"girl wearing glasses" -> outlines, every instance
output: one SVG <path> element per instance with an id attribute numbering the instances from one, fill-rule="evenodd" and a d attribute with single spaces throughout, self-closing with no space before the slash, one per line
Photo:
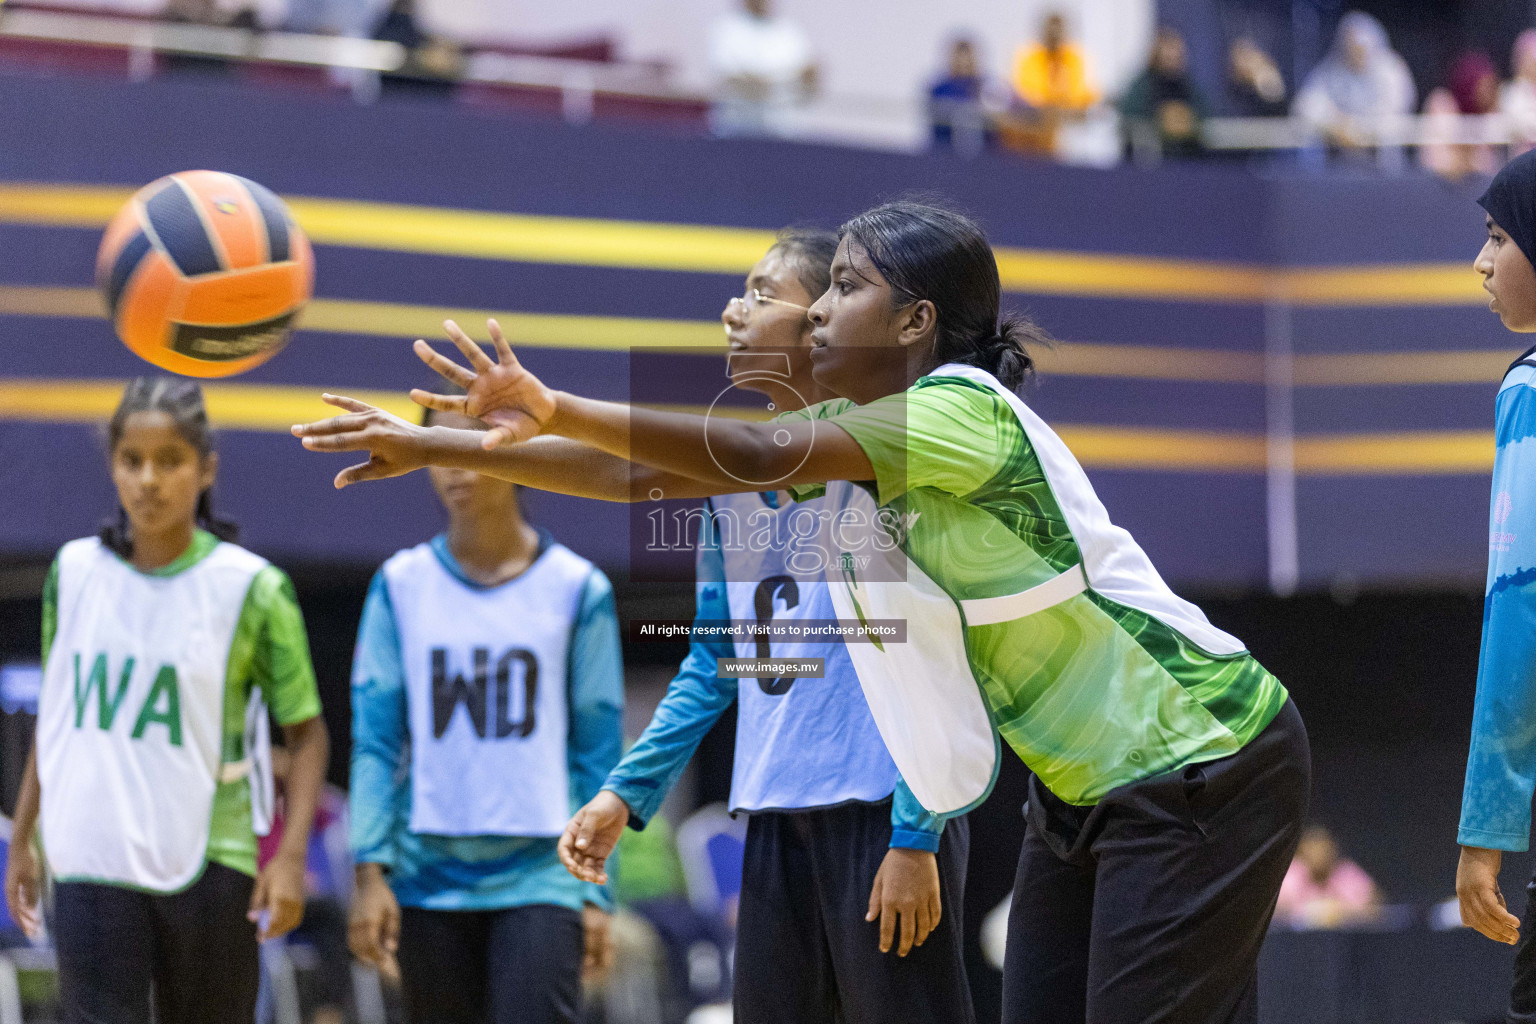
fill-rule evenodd
<path id="1" fill-rule="evenodd" d="M 605 861 L 626 825 L 642 829 L 676 783 L 701 740 L 734 701 L 739 709 L 730 807 L 750 814 L 739 912 L 733 995 L 737 1020 L 754 1024 L 840 1019 L 852 1022 L 926 1021 L 960 1024 L 974 1019 L 962 957 L 960 909 L 968 850 L 967 822 L 961 818 L 946 823 L 923 808 L 903 783 L 879 734 L 842 641 L 752 643 L 696 639 L 643 735 L 566 829 L 560 852 L 575 875 L 589 882 L 606 882 Z M 830 543 L 822 534 L 834 511 L 873 518 L 875 503 L 863 490 L 798 503 L 771 487 L 713 496 L 697 553 L 697 621 L 812 622 L 836 618 L 822 564 L 810 555 Z M 777 410 L 800 409 L 833 397 L 812 378 L 809 306 L 830 285 L 829 268 L 838 238 L 829 232 L 787 230 L 748 274 L 745 292 L 723 310 L 730 378 L 735 388 L 762 393 Z M 564 439 L 544 438 L 532 446 L 483 453 L 476 434 L 460 430 L 452 435 L 470 450 L 492 456 L 479 471 L 539 487 L 616 500 L 700 495 L 698 482 L 646 470 Z M 717 676 L 718 659 L 736 657 L 823 658 L 822 679 L 771 673 L 739 679 Z M 803 542 L 754 551 L 742 538 L 757 529 Z"/>
<path id="2" fill-rule="evenodd" d="M 1025 321 L 999 318 L 1000 288 L 995 260 L 980 228 L 960 215 L 930 206 L 900 202 L 873 209 L 844 225 L 829 287 L 808 312 L 815 380 L 842 397 L 801 412 L 792 423 L 709 423 L 699 418 L 589 400 L 547 388 L 498 340 L 497 362 L 456 336 L 469 370 L 417 343 L 421 358 L 469 391 L 465 397 L 414 395 L 433 408 L 467 408 L 492 425 L 480 443 L 487 448 L 550 433 L 581 441 L 721 494 L 738 490 L 736 479 L 775 479 L 801 499 L 820 494 L 830 481 L 866 481 L 891 517 L 892 560 L 905 582 L 879 584 L 847 559 L 831 592 L 846 617 L 905 620 L 907 643 L 848 645 L 874 715 L 902 776 L 925 805 L 940 812 L 984 796 L 994 770 L 996 736 L 1006 741 L 1034 772 L 1009 927 L 1003 993 L 1005 1022 L 1256 1022 L 1257 956 L 1305 816 L 1311 767 L 1305 729 L 1284 688 L 1242 646 L 1169 590 L 1132 537 L 1112 524 L 1073 454 L 1015 394 L 1032 369 L 1023 341 L 1040 335 Z M 338 482 L 381 476 L 431 460 L 475 461 L 460 444 L 432 443 L 371 411 L 295 429 L 312 449 L 367 448 L 372 458 Z"/>

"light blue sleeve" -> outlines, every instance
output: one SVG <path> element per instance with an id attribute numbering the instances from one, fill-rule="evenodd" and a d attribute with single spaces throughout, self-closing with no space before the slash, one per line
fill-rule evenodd
<path id="1" fill-rule="evenodd" d="M 586 584 L 571 639 L 568 669 L 570 720 L 567 746 L 572 807 L 577 809 L 594 797 L 621 756 L 624 689 L 620 636 L 612 587 L 605 575 L 594 569 Z M 585 900 L 611 912 L 614 907 L 608 887 L 584 882 Z"/>
<path id="2" fill-rule="evenodd" d="M 1491 504 L 1489 568 L 1471 740 L 1458 836 L 1461 845 L 1522 852 L 1528 848 L 1533 790 L 1536 786 L 1536 389 L 1523 383 L 1505 386 L 1497 401 L 1495 461 Z"/>
<path id="3" fill-rule="evenodd" d="M 937 852 L 945 821 L 944 816 L 929 811 L 922 806 L 903 779 L 898 779 L 893 798 L 891 814 L 892 836 L 889 846 L 893 848 L 913 849 Z"/>
<path id="4" fill-rule="evenodd" d="M 403 811 L 408 779 L 405 769 L 406 745 L 408 732 L 406 691 L 396 622 L 382 571 L 374 575 L 363 609 L 354 655 L 351 686 L 352 712 L 352 745 L 349 809 L 351 846 L 356 861 L 394 865 L 396 836 L 404 828 Z"/>
<path id="5" fill-rule="evenodd" d="M 631 809 L 630 825 L 640 830 L 654 816 L 691 758 L 699 743 L 737 696 L 737 680 L 717 678 L 717 658 L 735 656 L 729 641 L 695 640 L 642 735 L 609 776 L 603 787 L 616 793 Z M 724 562 L 709 519 L 697 551 L 696 622 L 728 620 L 730 616 L 725 587 Z"/>

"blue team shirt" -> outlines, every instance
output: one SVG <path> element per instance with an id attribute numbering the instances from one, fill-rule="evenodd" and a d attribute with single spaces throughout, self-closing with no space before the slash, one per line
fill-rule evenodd
<path id="1" fill-rule="evenodd" d="M 353 722 L 350 805 L 351 843 L 356 860 L 386 865 L 392 890 L 402 905 L 442 910 L 482 910 L 534 904 L 552 904 L 579 910 L 586 901 L 610 910 L 612 902 L 607 889 L 577 880 L 558 862 L 555 838 L 490 836 L 456 837 L 416 834 L 409 830 L 411 798 L 407 697 L 396 622 L 382 573 L 375 575 L 364 606 L 355 653 L 352 684 Z M 601 572 L 594 570 L 584 589 L 573 631 L 567 672 L 570 714 L 567 747 L 572 812 L 593 798 L 622 751 L 623 676 L 618 626 L 611 584 Z M 430 547 L 448 571 L 468 587 L 479 589 L 452 557 L 444 535 L 432 539 Z M 552 540 L 541 531 L 540 554 Z"/>
<path id="2" fill-rule="evenodd" d="M 737 656 L 730 641 L 698 640 L 691 642 L 689 651 L 645 730 L 601 787 L 617 794 L 631 808 L 631 825 L 640 829 L 654 816 L 689 762 L 699 743 L 738 695 L 738 679 L 716 676 L 717 659 Z M 731 619 L 725 583 L 727 579 L 723 555 L 707 519 L 696 557 L 696 622 L 719 622 Z M 898 776 L 892 807 L 892 847 L 937 851 L 944 818 L 925 810 Z M 783 765 L 787 788 L 792 788 L 797 765 L 791 762 Z M 827 670 L 832 672 L 837 662 L 827 659 Z M 846 681 L 857 689 L 856 679 Z M 845 659 L 840 663 L 852 671 Z"/>
<path id="3" fill-rule="evenodd" d="M 1536 367 L 1517 365 L 1506 375 L 1496 400 L 1496 446 L 1489 525 L 1489 560 L 1471 744 L 1464 787 L 1458 842 L 1462 845 L 1521 852 L 1528 849 L 1533 789 L 1536 785 Z"/>

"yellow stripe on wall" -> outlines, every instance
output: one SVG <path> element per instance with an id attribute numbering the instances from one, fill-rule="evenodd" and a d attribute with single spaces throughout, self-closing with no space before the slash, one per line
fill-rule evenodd
<path id="1" fill-rule="evenodd" d="M 1412 431 L 1299 437 L 1295 444 L 1295 463 L 1299 474 L 1310 476 L 1343 475 L 1391 476 L 1485 474 L 1491 471 L 1494 449 L 1492 433 L 1483 431 Z M 1062 424 L 1055 429 L 1084 466 L 1100 469 L 1237 473 L 1262 473 L 1266 467 L 1266 438 L 1252 433 Z M 60 423 L 102 424 L 114 410 L 126 381 L 57 379 L 0 379 L 0 420 Z M 321 388 L 207 382 L 202 385 L 215 428 L 286 433 L 291 425 L 341 414 L 319 400 Z M 332 389 L 413 420 L 421 411 L 406 395 L 397 391 Z M 730 409 L 727 414 L 755 420 L 755 411 Z M 703 413 L 703 406 L 665 406 L 676 411 Z"/>
<path id="2" fill-rule="evenodd" d="M 209 416 L 216 429 L 287 432 L 292 425 L 343 413 L 320 400 L 323 388 L 296 387 L 203 382 Z M 127 380 L 78 380 L 0 379 L 0 419 L 40 422 L 104 424 L 116 408 Z M 410 419 L 419 418 L 420 408 L 404 393 L 361 389 L 342 393 Z"/>
<path id="3" fill-rule="evenodd" d="M 298 221 L 316 243 L 365 249 L 526 262 L 657 270 L 741 274 L 763 255 L 775 236 L 769 231 L 720 226 L 541 216 L 309 197 L 286 197 Z M 1278 297 L 1305 306 L 1479 305 L 1487 301 L 1469 262 L 1279 269 L 1226 262 L 1000 247 L 995 250 L 1003 288 L 1015 293 L 1181 301 L 1258 302 Z M 134 190 L 120 187 L 0 183 L 0 223 L 79 228 L 102 228 Z"/>
<path id="4" fill-rule="evenodd" d="M 306 307 L 299 324 L 301 329 L 392 339 L 442 339 L 442 321 L 453 318 L 473 337 L 486 342 L 485 320 L 497 317 L 516 346 L 561 349 L 619 351 L 651 346 L 724 350 L 720 324 L 710 321 L 527 313 L 317 298 Z M 1050 375 L 1185 382 L 1263 384 L 1264 358 L 1261 353 L 1186 347 L 1080 342 L 1062 342 L 1032 351 L 1042 373 Z M 1514 352 L 1510 349 L 1438 352 L 1301 355 L 1294 359 L 1294 382 L 1301 386 L 1493 383 L 1500 380 Z M 0 285 L 0 315 L 101 319 L 105 314 L 98 294 L 90 288 L 53 288 Z"/>
<path id="5" fill-rule="evenodd" d="M 1473 431 L 1413 431 L 1301 437 L 1296 441 L 1295 462 L 1297 473 L 1305 475 L 1421 475 L 1488 474 L 1492 470 L 1495 448 L 1493 432 Z"/>

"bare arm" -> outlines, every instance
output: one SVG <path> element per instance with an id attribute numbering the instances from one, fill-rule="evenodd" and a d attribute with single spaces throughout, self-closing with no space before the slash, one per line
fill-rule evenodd
<path id="1" fill-rule="evenodd" d="M 329 756 L 329 743 L 323 720 L 317 716 L 284 727 L 286 745 L 290 755 L 290 766 L 284 788 L 285 806 L 283 834 L 277 852 L 259 873 L 252 894 L 249 917 L 260 924 L 259 939 L 264 940 L 285 934 L 302 922 L 305 901 L 305 870 L 309 839 Z"/>
<path id="2" fill-rule="evenodd" d="M 411 397 L 426 407 L 480 418 L 492 427 L 486 433 L 421 427 L 352 399 L 326 395 L 325 400 L 350 414 L 292 428 L 310 451 L 369 451 L 369 461 L 345 469 L 336 477 L 336 486 L 401 475 L 429 464 L 463 468 L 553 492 L 612 501 L 643 501 L 657 496 L 689 498 L 843 480 L 873 480 L 875 472 L 862 449 L 843 429 L 809 420 L 760 423 L 646 409 L 622 403 L 599 401 L 552 391 L 519 364 L 494 320 L 488 325 L 499 360 L 495 363 L 450 320 L 444 327 L 474 369 L 465 369 L 418 341 L 415 350 L 428 365 L 467 391 L 465 396 L 440 396 L 414 389 Z"/>
<path id="3" fill-rule="evenodd" d="M 25 845 L 31 842 L 40 808 L 40 785 L 36 757 L 36 746 L 34 741 L 28 756 L 14 812 L 11 841 L 11 845 Z"/>
<path id="4" fill-rule="evenodd" d="M 41 924 L 39 901 L 42 885 L 42 867 L 32 840 L 40 806 L 40 786 L 36 761 L 35 741 L 28 758 L 16 806 L 5 874 L 5 893 L 7 908 L 12 919 L 31 938 L 40 934 Z"/>
<path id="5" fill-rule="evenodd" d="M 293 428 L 308 449 L 321 452 L 368 451 L 369 460 L 340 471 L 335 481 L 338 488 L 358 482 L 399 476 L 430 465 L 469 470 L 540 490 L 612 502 L 640 502 L 662 498 L 692 498 L 752 489 L 714 471 L 712 480 L 702 481 L 631 462 L 575 440 L 545 435 L 521 444 L 488 450 L 483 447 L 484 432 L 440 427 L 423 427 L 348 397 L 326 395 L 326 402 L 348 411 L 346 415 Z"/>
<path id="6" fill-rule="evenodd" d="M 413 389 L 412 399 L 430 408 L 480 417 L 492 426 L 481 442 L 488 451 L 508 442 L 525 442 L 541 434 L 555 434 L 578 441 L 622 459 L 716 486 L 709 494 L 841 480 L 873 480 L 874 470 L 860 446 L 844 430 L 810 420 L 757 423 L 637 408 L 623 403 L 597 401 L 551 390 L 520 364 L 494 321 L 488 325 L 498 359 L 494 362 L 450 320 L 444 327 L 471 367 L 464 368 L 436 352 L 422 340 L 415 343 L 418 356 L 436 371 L 467 390 L 464 396 L 440 396 Z"/>

